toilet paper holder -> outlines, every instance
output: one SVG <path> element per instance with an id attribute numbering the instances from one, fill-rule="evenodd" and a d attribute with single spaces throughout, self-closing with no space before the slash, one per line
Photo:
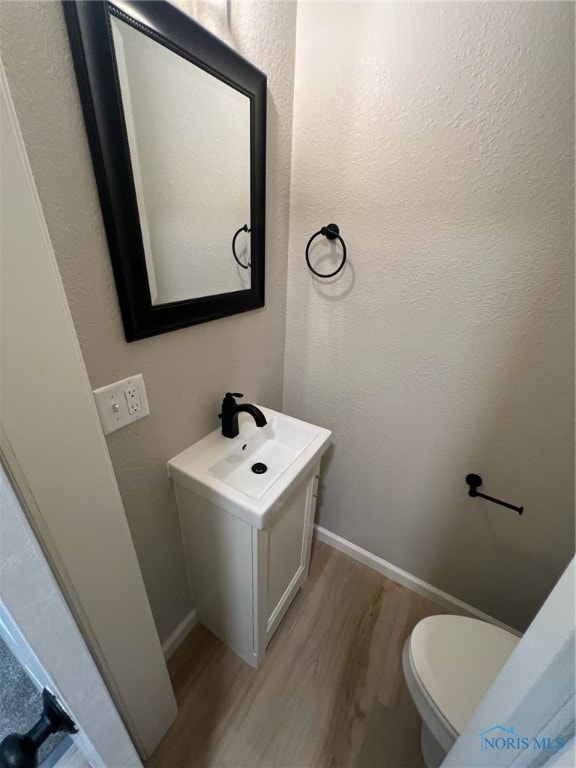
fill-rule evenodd
<path id="1" fill-rule="evenodd" d="M 467 475 L 465 479 L 466 482 L 469 486 L 469 490 L 468 495 L 471 497 L 480 497 L 489 501 L 516 511 L 518 514 L 522 514 L 524 510 L 523 506 L 518 507 L 480 492 L 477 490 L 483 483 L 481 476 L 472 473 Z"/>

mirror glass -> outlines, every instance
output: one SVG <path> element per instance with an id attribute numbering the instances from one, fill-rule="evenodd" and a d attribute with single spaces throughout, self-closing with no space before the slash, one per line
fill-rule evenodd
<path id="1" fill-rule="evenodd" d="M 247 96 L 157 42 L 113 15 L 111 23 L 118 75 L 152 304 L 157 305 L 246 289 L 250 287 L 250 190 L 250 101 Z"/>
<path id="2" fill-rule="evenodd" d="M 169 2 L 138 0 L 67 0 L 63 5 L 126 338 L 131 341 L 262 307 L 265 303 L 266 114 L 267 83 L 265 74 Z"/>

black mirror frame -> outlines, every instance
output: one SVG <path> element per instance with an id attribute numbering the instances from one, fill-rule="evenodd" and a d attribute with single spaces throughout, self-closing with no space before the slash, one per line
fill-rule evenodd
<path id="1" fill-rule="evenodd" d="M 62 0 L 109 247 L 126 339 L 132 341 L 264 306 L 266 119 L 267 76 L 169 2 L 158 0 Z M 250 98 L 251 262 L 251 285 L 249 289 L 158 305 L 152 305 L 129 149 L 115 60 L 109 14 L 114 15 Z"/>

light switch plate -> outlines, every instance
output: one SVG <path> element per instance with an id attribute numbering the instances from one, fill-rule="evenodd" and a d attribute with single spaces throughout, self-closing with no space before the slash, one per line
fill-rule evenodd
<path id="1" fill-rule="evenodd" d="M 138 374 L 93 391 L 104 434 L 109 434 L 150 414 L 145 386 L 142 374 Z"/>

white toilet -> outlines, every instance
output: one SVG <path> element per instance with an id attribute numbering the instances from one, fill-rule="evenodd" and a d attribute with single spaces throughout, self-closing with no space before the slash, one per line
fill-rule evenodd
<path id="1" fill-rule="evenodd" d="M 403 651 L 403 667 L 406 683 L 422 721 L 421 742 L 422 752 L 427 768 L 438 768 L 493 681 L 519 641 L 519 638 L 500 628 L 477 619 L 448 615 L 426 617 L 416 625 L 406 642 Z"/>

